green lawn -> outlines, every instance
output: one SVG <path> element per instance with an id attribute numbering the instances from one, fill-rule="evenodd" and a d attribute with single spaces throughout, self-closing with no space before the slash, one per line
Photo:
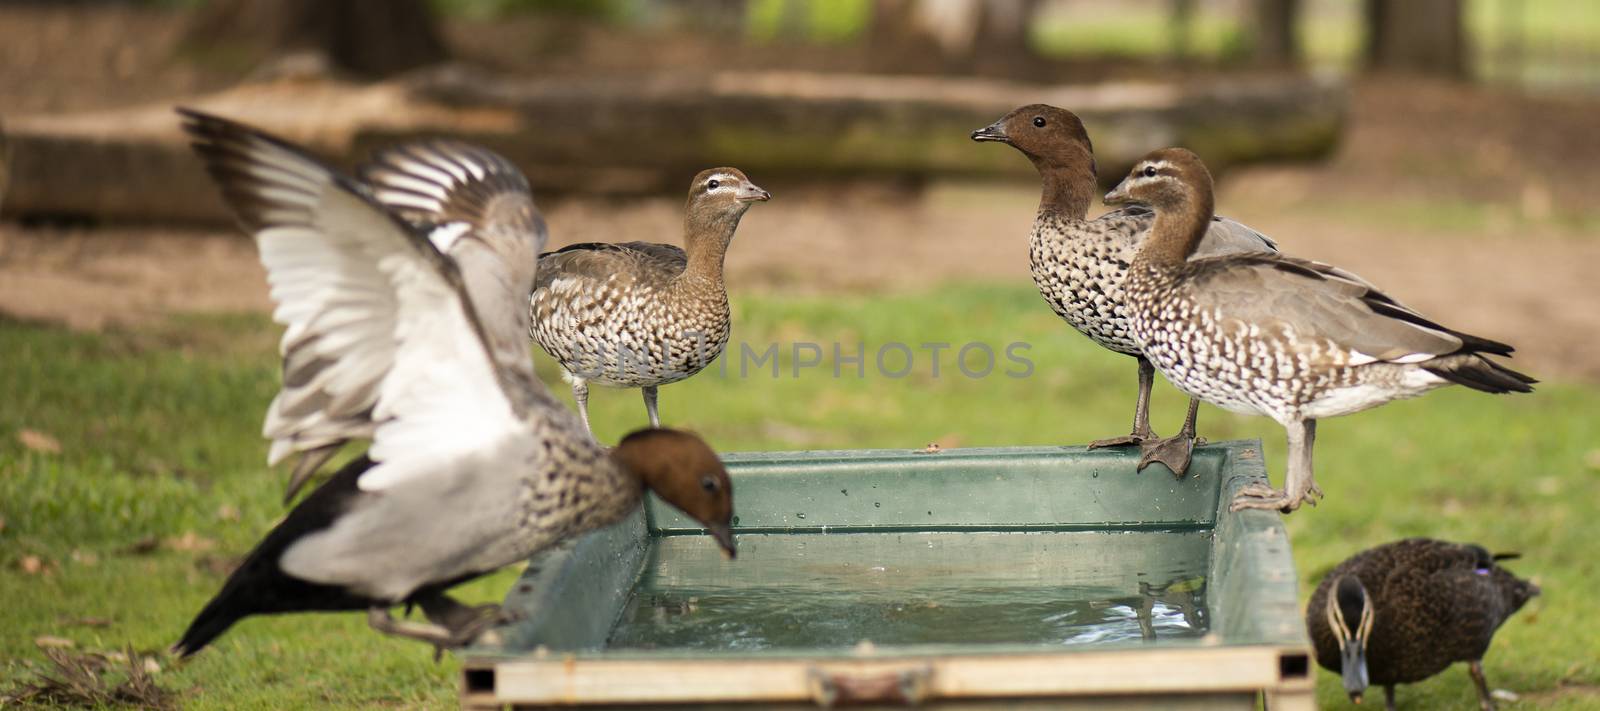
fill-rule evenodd
<path id="1" fill-rule="evenodd" d="M 267 470 L 258 431 L 263 408 L 276 389 L 275 327 L 263 317 L 186 318 L 140 331 L 93 336 L 0 320 L 0 671 L 0 689 L 28 676 L 43 659 L 33 640 L 46 635 L 72 639 L 80 650 L 161 650 L 222 581 L 220 572 L 278 518 L 283 472 Z M 1323 425 L 1317 466 L 1328 499 L 1289 518 L 1297 562 L 1307 592 L 1319 573 L 1361 547 L 1413 534 L 1467 540 L 1525 554 L 1515 570 L 1538 580 L 1547 592 L 1502 630 L 1486 663 L 1492 685 L 1522 693 L 1520 708 L 1580 709 L 1600 703 L 1599 625 L 1581 600 L 1600 585 L 1594 541 L 1600 538 L 1600 387 L 1551 383 L 1532 396 L 1494 397 L 1453 389 Z M 745 297 L 735 305 L 735 343 L 866 342 L 868 374 L 834 380 L 828 344 L 823 365 L 795 373 L 785 357 L 778 378 L 768 370 L 739 379 L 737 362 L 661 391 L 662 414 L 668 422 L 696 427 L 721 449 L 956 446 L 1070 443 L 1126 432 L 1134 387 L 1133 363 L 1100 351 L 1058 322 L 1029 288 L 953 286 L 911 295 L 819 298 Z M 193 708 L 273 708 L 297 706 L 449 705 L 455 696 L 455 663 L 433 664 L 428 648 L 371 634 L 359 614 L 249 619 L 186 665 L 164 658 L 157 680 Z M 1032 377 L 968 379 L 945 352 L 940 377 L 932 377 L 922 342 L 1031 343 Z M 1203 411 L 1201 432 L 1214 439 L 1262 437 L 1274 472 L 1281 471 L 1282 433 L 1269 421 Z M 608 441 L 645 422 L 638 393 L 597 389 L 590 398 L 599 432 Z M 1473 697 L 1464 668 L 1401 692 L 1406 708 L 1468 708 Z M 918 357 L 911 375 L 896 380 L 873 373 L 872 353 L 889 341 L 909 343 Z M 1155 402 L 1158 430 L 1175 429 L 1182 399 L 1162 384 Z M 516 573 L 508 570 L 463 590 L 470 600 L 497 600 Z M 1324 706 L 1344 709 L 1336 679 L 1323 674 L 1318 688 Z M 24 428 L 59 441 L 59 454 L 31 435 Z"/>

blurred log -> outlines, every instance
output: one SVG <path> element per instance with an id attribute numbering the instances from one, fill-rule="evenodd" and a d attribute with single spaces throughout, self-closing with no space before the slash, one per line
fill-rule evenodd
<path id="1" fill-rule="evenodd" d="M 510 80 L 459 71 L 438 71 L 404 80 L 364 86 L 296 82 L 248 86 L 189 102 L 193 106 L 263 126 L 348 166 L 375 148 L 426 135 L 453 135 L 488 146 L 522 166 L 539 192 L 611 193 L 678 192 L 687 178 L 708 165 L 735 165 L 768 182 L 847 178 L 924 179 L 942 177 L 1031 176 L 1032 166 L 1009 149 L 972 144 L 968 134 L 1020 104 L 1041 101 L 1073 109 L 1083 116 L 1096 145 L 1103 180 L 1114 181 L 1138 156 L 1155 147 L 1181 144 L 1196 150 L 1218 171 L 1242 162 L 1313 159 L 1332 149 L 1342 124 L 1344 95 L 1340 85 L 1297 77 L 1262 77 L 1176 84 L 1134 83 L 1055 87 L 982 80 L 790 73 L 734 73 L 682 77 Z M 14 178 L 10 198 L 17 212 L 144 220 L 215 220 L 227 218 L 196 161 L 189 153 L 168 106 L 81 115 L 17 117 L 13 122 Z"/>

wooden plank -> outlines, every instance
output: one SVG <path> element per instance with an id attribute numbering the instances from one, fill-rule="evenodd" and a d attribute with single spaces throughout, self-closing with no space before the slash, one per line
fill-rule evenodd
<path id="1" fill-rule="evenodd" d="M 919 657 L 822 661 L 809 659 L 685 660 L 666 661 L 562 658 L 472 664 L 473 668 L 494 670 L 493 691 L 476 691 L 463 700 L 472 703 L 550 704 L 737 703 L 784 702 L 815 700 L 817 674 L 864 679 L 904 674 L 923 675 L 925 700 L 1087 696 L 1117 694 L 1158 694 L 1274 690 L 1283 686 L 1279 672 L 1281 647 L 1203 647 L 1049 654 Z M 1297 680 L 1274 698 L 1288 699 L 1309 685 Z"/>

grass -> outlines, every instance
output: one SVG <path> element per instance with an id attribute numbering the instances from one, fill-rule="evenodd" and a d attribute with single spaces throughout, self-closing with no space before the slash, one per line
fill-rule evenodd
<path id="1" fill-rule="evenodd" d="M 283 512 L 278 500 L 284 473 L 265 468 L 260 415 L 276 387 L 275 328 L 261 316 L 183 319 L 139 331 L 84 336 L 45 326 L 0 322 L 0 538 L 0 690 L 32 678 L 49 665 L 34 640 L 45 635 L 71 640 L 79 651 L 160 651 L 222 582 L 222 572 Z M 661 391 L 664 419 L 695 426 L 722 450 L 790 448 L 964 446 L 1080 442 L 1126 431 L 1133 392 L 1132 362 L 1102 352 L 1060 324 L 1027 288 L 956 286 L 911 295 L 839 298 L 745 297 L 735 303 L 735 344 L 785 343 L 776 378 L 768 366 L 740 379 L 738 361 Z M 1338 560 L 1363 547 L 1412 534 L 1473 541 L 1525 554 L 1514 569 L 1541 582 L 1547 592 L 1502 629 L 1485 663 L 1493 685 L 1524 694 L 1513 708 L 1578 709 L 1600 703 L 1600 668 L 1591 646 L 1600 629 L 1581 592 L 1600 586 L 1592 543 L 1600 534 L 1593 506 L 1600 498 L 1600 387 L 1548 383 L 1534 396 L 1496 398 L 1453 389 L 1323 424 L 1317 463 L 1327 501 L 1288 519 L 1304 591 Z M 359 614 L 252 618 L 188 664 L 162 657 L 156 679 L 188 709 L 450 705 L 455 693 L 456 662 L 432 663 L 430 649 L 372 634 Z M 1028 378 L 964 376 L 947 349 L 933 378 L 924 342 L 991 343 L 1006 370 L 1005 344 L 1024 341 L 1035 372 Z M 1206 409 L 1201 431 L 1212 439 L 1262 437 L 1274 472 L 1281 471 L 1282 434 L 1271 422 Z M 637 393 L 597 389 L 590 398 L 601 439 L 612 440 L 645 420 Z M 1455 669 L 1400 693 L 1408 708 L 1461 708 L 1474 698 L 1464 670 Z M 890 379 L 875 371 L 876 350 L 890 342 L 908 343 L 917 360 L 908 376 Z M 500 598 L 517 572 L 510 569 L 464 588 L 464 599 L 486 601 Z M 851 355 L 865 342 L 866 374 L 833 379 L 832 342 Z M 1157 429 L 1172 430 L 1183 408 L 1179 395 L 1162 385 L 1156 396 Z M 794 342 L 823 343 L 821 364 L 795 371 Z M 1319 699 L 1329 708 L 1345 708 L 1335 677 L 1320 674 Z M 891 354 L 887 366 L 899 368 L 904 354 Z"/>

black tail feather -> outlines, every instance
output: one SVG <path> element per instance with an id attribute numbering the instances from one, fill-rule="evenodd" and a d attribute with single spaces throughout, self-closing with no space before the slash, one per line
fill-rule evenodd
<path id="1" fill-rule="evenodd" d="M 1450 382 L 1484 392 L 1497 394 L 1512 392 L 1526 393 L 1533 391 L 1532 384 L 1539 382 L 1530 376 L 1508 368 L 1480 355 L 1474 354 L 1470 356 L 1441 359 L 1442 363 L 1424 364 L 1424 369 Z"/>
<path id="2" fill-rule="evenodd" d="M 366 598 L 339 587 L 313 583 L 290 576 L 279 568 L 278 561 L 288 547 L 304 536 L 329 527 L 346 508 L 351 498 L 358 494 L 357 478 L 373 464 L 364 454 L 346 464 L 340 471 L 300 502 L 280 524 L 270 531 L 195 618 L 172 650 L 185 658 L 199 651 L 240 620 L 251 615 L 307 611 L 361 610 L 382 602 Z"/>

